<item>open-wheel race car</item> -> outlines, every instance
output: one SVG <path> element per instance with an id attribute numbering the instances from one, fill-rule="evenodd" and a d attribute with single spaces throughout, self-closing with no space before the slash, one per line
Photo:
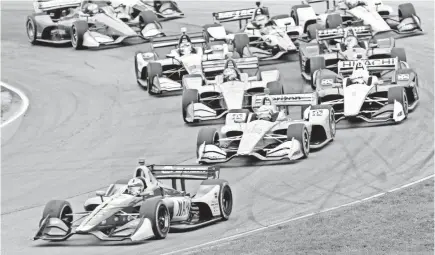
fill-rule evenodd
<path id="1" fill-rule="evenodd" d="M 69 202 L 61 200 L 52 200 L 47 203 L 43 211 L 38 230 L 33 240 L 63 241 L 74 235 L 92 235 L 103 241 L 120 241 L 124 240 L 143 241 L 150 238 L 161 239 L 165 238 L 171 229 L 179 229 L 186 230 L 201 227 L 211 223 L 223 220 L 228 220 L 232 211 L 233 201 L 232 192 L 228 182 L 219 178 L 219 167 L 211 167 L 180 165 L 155 165 L 145 166 L 145 160 L 140 160 L 132 179 L 124 179 L 110 185 L 106 191 L 96 191 L 97 197 L 88 199 L 84 204 L 84 212 L 74 213 Z M 196 194 L 192 195 L 186 192 L 185 180 L 203 180 Z M 172 188 L 161 183 L 161 179 L 172 179 Z M 176 180 L 181 180 L 181 190 L 177 189 Z"/>
<path id="2" fill-rule="evenodd" d="M 315 30 L 321 28 L 335 28 L 345 26 L 353 26 L 370 25 L 375 33 L 390 31 L 400 35 L 421 34 L 423 31 L 421 25 L 421 20 L 418 16 L 412 3 L 399 4 L 397 14 L 394 14 L 391 6 L 386 5 L 380 0 L 304 0 L 305 5 L 300 5 L 292 9 L 292 16 L 298 21 L 297 24 L 305 27 L 307 32 L 311 31 L 311 34 L 314 35 Z M 326 12 L 317 15 L 314 10 L 309 4 L 326 2 Z"/>
<path id="3" fill-rule="evenodd" d="M 29 41 L 33 44 L 37 44 L 41 42 L 55 44 L 67 44 L 71 43 L 75 49 L 92 48 L 103 46 L 121 44 L 128 39 L 134 38 L 138 38 L 147 43 L 152 38 L 164 35 L 155 15 L 151 12 L 143 12 L 138 15 L 142 18 L 138 30 L 131 27 L 116 16 L 114 9 L 107 1 L 101 0 L 54 0 L 46 1 L 36 0 L 35 5 L 35 12 L 27 17 L 26 26 L 26 30 Z"/>
<path id="4" fill-rule="evenodd" d="M 263 94 L 267 89 L 271 95 L 280 95 L 284 93 L 284 89 L 283 85 L 280 81 L 280 75 L 279 70 L 260 71 L 258 58 L 254 57 L 246 58 L 205 61 L 201 63 L 204 72 L 213 73 L 216 75 L 214 80 L 206 80 L 200 75 L 184 75 L 183 80 L 184 88 L 182 98 L 182 108 L 183 120 L 187 123 L 195 123 L 201 121 L 222 119 L 229 111 L 235 109 L 252 109 L 252 97 L 257 94 Z"/>
<path id="5" fill-rule="evenodd" d="M 146 11 L 150 11 L 154 13 L 161 21 L 168 20 L 176 19 L 184 17 L 184 13 L 180 9 L 175 1 L 160 1 L 138 0 L 111 0 L 113 6 L 115 6 L 120 15 L 121 19 L 133 24 L 139 22 L 138 15 L 141 12 Z"/>
<path id="6" fill-rule="evenodd" d="M 197 161 L 201 164 L 226 162 L 236 157 L 253 157 L 260 160 L 271 161 L 287 159 L 292 160 L 307 158 L 311 148 L 319 149 L 323 147 L 334 139 L 336 131 L 336 125 L 334 111 L 331 106 L 315 105 L 317 100 L 315 94 L 258 95 L 253 97 L 254 113 L 244 109 L 236 109 L 229 111 L 226 117 L 226 122 L 219 132 L 216 128 L 203 128 L 199 131 L 197 139 Z M 292 120 L 285 114 L 290 106 L 309 106 L 308 115 L 302 120 Z"/>
<path id="7" fill-rule="evenodd" d="M 340 61 L 338 64 L 338 73 L 325 69 L 317 70 L 314 76 L 314 81 L 319 104 L 332 106 L 335 110 L 337 122 L 346 119 L 351 121 L 356 120 L 363 120 L 370 123 L 386 123 L 390 122 L 398 123 L 404 121 L 408 116 L 408 112 L 413 111 L 418 104 L 419 100 L 419 83 L 417 74 L 407 63 L 396 58 L 387 58 L 383 59 L 355 60 Z"/>
<path id="8" fill-rule="evenodd" d="M 233 42 L 236 51 L 241 55 L 245 55 L 243 52 L 246 46 L 253 56 L 257 57 L 261 60 L 270 60 L 279 59 L 286 55 L 297 51 L 297 40 L 303 33 L 301 26 L 296 26 L 294 20 L 288 15 L 279 15 L 270 17 L 268 8 L 259 6 L 259 2 L 257 2 L 258 8 L 255 8 L 218 12 L 213 13 L 214 22 L 219 24 L 234 21 L 239 21 L 241 30 L 236 33 L 244 33 L 249 36 L 245 37 L 234 38 L 234 34 L 228 34 L 227 38 Z M 242 20 L 246 20 L 246 25 L 242 25 Z M 220 38 L 224 37 L 220 34 Z"/>
<path id="9" fill-rule="evenodd" d="M 398 57 L 400 61 L 406 61 L 406 54 L 404 48 L 395 47 L 395 39 L 382 32 L 374 34 L 370 26 L 357 26 L 353 27 L 328 29 L 318 29 L 316 32 L 316 41 L 300 45 L 299 57 L 301 72 L 303 78 L 311 82 L 313 74 L 316 70 L 324 68 L 337 72 L 337 62 L 344 60 L 371 59 L 388 58 L 393 58 Z"/>

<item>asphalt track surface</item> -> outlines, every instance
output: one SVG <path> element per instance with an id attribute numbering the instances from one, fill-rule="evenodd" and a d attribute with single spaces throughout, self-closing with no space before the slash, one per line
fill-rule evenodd
<path id="1" fill-rule="evenodd" d="M 128 242 L 120 243 L 103 243 L 89 236 L 77 236 L 64 243 L 33 242 L 29 239 L 35 234 L 45 203 L 51 199 L 66 199 L 72 202 L 75 211 L 81 211 L 84 200 L 94 195 L 95 190 L 100 189 L 117 180 L 131 175 L 138 157 L 145 156 L 148 163 L 193 164 L 195 155 L 195 138 L 200 127 L 184 126 L 181 116 L 181 96 L 151 97 L 137 86 L 134 77 L 133 55 L 136 50 L 147 49 L 146 44 L 98 51 L 76 51 L 71 48 L 32 46 L 27 41 L 24 24 L 26 16 L 31 10 L 31 4 L 23 2 L 2 2 L 1 12 L 2 58 L 2 80 L 23 90 L 32 102 L 16 135 L 7 144 L 2 145 L 1 200 L 2 214 L 2 254 L 158 254 L 174 251 L 251 230 L 290 218 L 351 202 L 428 176 L 433 173 L 434 136 L 433 131 L 433 85 L 434 3 L 417 1 L 414 5 L 423 22 L 427 35 L 402 39 L 396 43 L 406 48 L 409 64 L 419 72 L 421 91 L 421 104 L 408 120 L 400 125 L 373 127 L 353 127 L 348 124 L 340 124 L 335 141 L 324 149 L 309 155 L 309 159 L 294 163 L 254 164 L 244 161 L 234 161 L 224 165 L 220 176 L 230 182 L 234 196 L 234 207 L 230 220 L 191 232 L 170 234 L 165 240 L 132 245 Z M 226 4 L 205 2 L 179 2 L 187 18 L 163 23 L 165 29 L 176 32 L 185 25 L 190 31 L 199 29 L 197 25 L 211 22 L 211 11 L 250 7 L 252 2 Z M 302 85 L 296 56 L 293 62 L 277 65 L 283 75 L 287 93 L 299 90 Z M 273 13 L 289 13 L 290 3 L 267 3 Z M 196 190 L 197 184 L 189 187 Z"/>

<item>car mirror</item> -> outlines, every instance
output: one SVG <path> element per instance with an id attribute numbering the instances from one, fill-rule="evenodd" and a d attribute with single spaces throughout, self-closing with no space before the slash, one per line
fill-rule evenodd
<path id="1" fill-rule="evenodd" d="M 97 191 L 96 190 L 96 195 L 100 197 L 103 197 L 104 196 L 106 192 L 101 190 Z"/>

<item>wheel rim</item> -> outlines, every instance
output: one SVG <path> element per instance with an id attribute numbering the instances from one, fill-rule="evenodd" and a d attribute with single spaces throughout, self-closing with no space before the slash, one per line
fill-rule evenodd
<path id="1" fill-rule="evenodd" d="M 335 137 L 336 131 L 335 113 L 333 109 L 330 113 L 331 118 L 330 119 L 331 129 L 331 133 L 332 137 Z"/>
<path id="2" fill-rule="evenodd" d="M 33 23 L 30 19 L 27 23 L 27 32 L 29 39 L 33 40 L 35 35 L 34 32 L 34 28 Z"/>
<path id="3" fill-rule="evenodd" d="M 61 211 L 60 215 L 60 219 L 68 225 L 72 225 L 71 224 L 73 220 L 73 216 L 71 215 L 66 215 L 72 213 L 72 211 L 70 207 L 66 205 L 65 204 Z"/>
<path id="4" fill-rule="evenodd" d="M 77 33 L 76 28 L 74 25 L 72 28 L 72 32 L 71 41 L 74 47 L 77 45 Z"/>
<path id="5" fill-rule="evenodd" d="M 404 112 L 405 116 L 407 116 L 408 112 L 408 102 L 407 97 L 405 91 L 404 93 L 403 100 L 404 104 L 403 102 Z"/>
<path id="6" fill-rule="evenodd" d="M 157 217 L 157 224 L 162 233 L 164 233 L 168 232 L 169 226 L 169 216 L 168 212 L 164 206 L 160 206 L 158 210 Z"/>
<path id="7" fill-rule="evenodd" d="M 229 216 L 232 210 L 232 194 L 230 190 L 226 188 L 225 188 L 224 192 L 222 196 L 222 209 L 225 216 Z"/>

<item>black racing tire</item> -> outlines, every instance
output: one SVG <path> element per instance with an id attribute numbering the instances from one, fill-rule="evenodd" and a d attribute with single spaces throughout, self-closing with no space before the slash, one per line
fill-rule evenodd
<path id="1" fill-rule="evenodd" d="M 400 4 L 398 7 L 398 11 L 399 19 L 402 20 L 407 18 L 411 18 L 412 16 L 416 16 L 416 12 L 414 7 L 412 3 L 406 3 L 404 4 Z"/>
<path id="2" fill-rule="evenodd" d="M 393 48 L 391 51 L 391 56 L 392 58 L 396 58 L 397 57 L 399 61 L 407 62 L 405 61 L 407 61 L 406 52 L 404 48 Z"/>
<path id="3" fill-rule="evenodd" d="M 340 15 L 340 14 L 335 13 L 327 16 L 325 26 L 327 28 L 336 28 L 342 25 L 343 21 L 341 16 Z"/>
<path id="4" fill-rule="evenodd" d="M 312 40 L 316 39 L 317 30 L 320 29 L 322 29 L 322 26 L 321 25 L 316 23 L 317 24 L 314 24 L 308 25 L 307 30 L 307 34 L 309 39 Z"/>
<path id="5" fill-rule="evenodd" d="M 267 87 L 269 90 L 270 95 L 280 95 L 284 94 L 284 89 L 283 84 L 278 81 L 272 81 L 267 83 Z"/>
<path id="6" fill-rule="evenodd" d="M 320 70 L 326 68 L 326 65 L 325 60 L 323 56 L 318 56 L 314 57 L 311 57 L 310 60 L 310 76 L 313 81 L 313 75 L 315 71 Z"/>
<path id="7" fill-rule="evenodd" d="M 158 18 L 156 14 L 152 11 L 151 10 L 148 10 L 140 12 L 139 16 L 139 28 L 142 30 L 146 25 L 151 23 L 155 23 L 159 24 Z"/>
<path id="8" fill-rule="evenodd" d="M 199 94 L 197 89 L 185 89 L 184 91 L 183 89 L 182 100 L 182 113 L 183 119 L 185 123 L 191 123 L 186 120 L 187 114 L 187 108 L 189 104 L 194 103 L 198 103 L 199 101 Z"/>
<path id="9" fill-rule="evenodd" d="M 298 9 L 301 8 L 308 8 L 312 7 L 310 5 L 302 4 L 300 5 L 295 5 L 291 7 L 290 16 L 291 14 L 291 16 L 294 20 L 297 26 L 301 25 L 299 23 L 299 18 L 297 12 Z"/>
<path id="10" fill-rule="evenodd" d="M 198 150 L 201 145 L 205 142 L 206 145 L 211 145 L 219 143 L 220 136 L 216 128 L 210 127 L 204 127 L 206 128 L 201 128 L 199 132 L 197 138 L 196 149 L 197 159 L 199 155 Z"/>
<path id="11" fill-rule="evenodd" d="M 219 203 L 221 215 L 221 219 L 224 221 L 228 220 L 231 214 L 233 205 L 233 200 L 232 191 L 230 187 L 228 182 L 226 180 L 218 179 L 207 179 L 209 180 L 205 180 L 200 184 L 203 185 L 220 185 L 219 199 Z"/>
<path id="12" fill-rule="evenodd" d="M 27 17 L 26 26 L 26 30 L 29 41 L 32 45 L 34 45 L 38 44 L 37 37 L 37 30 L 36 21 L 34 17 L 33 16 L 29 16 Z"/>
<path id="13" fill-rule="evenodd" d="M 302 149 L 301 153 L 303 154 L 302 158 L 307 158 L 309 154 L 310 150 L 310 136 L 307 128 L 304 123 L 296 123 L 294 124 L 290 124 L 287 129 L 287 140 L 290 141 L 294 138 L 294 139 L 298 140 L 301 144 Z"/>
<path id="14" fill-rule="evenodd" d="M 397 101 L 403 105 L 404 111 L 405 119 L 407 119 L 409 111 L 409 106 L 408 99 L 406 93 L 405 88 L 401 86 L 396 86 L 398 87 L 392 87 L 388 89 L 388 104 L 394 104 L 395 101 Z"/>
<path id="15" fill-rule="evenodd" d="M 83 46 L 84 38 L 84 34 L 88 31 L 89 27 L 88 23 L 86 21 L 82 20 L 77 20 L 72 24 L 71 31 L 71 43 L 73 47 L 77 50 L 83 49 L 87 47 Z"/>
<path id="16" fill-rule="evenodd" d="M 162 75 L 163 70 L 161 64 L 157 62 L 150 62 L 152 63 L 148 63 L 147 68 L 148 90 L 148 93 L 151 95 L 155 95 L 156 93 L 152 91 L 153 84 L 155 76 L 156 77 L 161 77 Z"/>
<path id="17" fill-rule="evenodd" d="M 234 48 L 235 52 L 239 53 L 240 56 L 244 56 L 243 52 L 245 48 L 245 47 L 249 47 L 249 37 L 247 34 L 243 33 L 239 33 L 234 35 L 234 42 L 233 40 Z"/>
<path id="18" fill-rule="evenodd" d="M 320 110 L 320 109 L 329 111 L 329 125 L 331 138 L 334 139 L 336 134 L 336 125 L 335 116 L 335 112 L 332 106 L 330 105 L 313 105 L 312 107 L 311 105 L 311 110 Z"/>
<path id="19" fill-rule="evenodd" d="M 139 215 L 142 220 L 140 224 L 143 224 L 144 219 L 150 219 L 153 233 L 155 235 L 155 239 L 162 239 L 166 238 L 167 234 L 169 233 L 170 227 L 170 213 L 168 208 L 160 197 L 154 197 L 145 200 L 142 204 L 140 208 Z"/>
<path id="20" fill-rule="evenodd" d="M 142 53 L 140 51 L 136 51 L 134 57 L 135 73 L 137 84 L 138 84 L 140 88 L 144 89 L 146 92 L 147 88 L 147 87 L 142 86 L 142 84 L 137 80 L 141 78 L 143 78 L 139 76 L 139 71 L 138 66 L 137 55 Z"/>
<path id="21" fill-rule="evenodd" d="M 41 225 L 42 221 L 48 216 L 50 217 L 48 218 L 57 218 L 61 220 L 69 227 L 71 227 L 73 221 L 73 217 L 72 215 L 68 216 L 65 214 L 71 214 L 73 213 L 71 204 L 69 202 L 62 200 L 50 200 L 46 205 L 43 211 L 42 218 L 39 224 Z"/>

